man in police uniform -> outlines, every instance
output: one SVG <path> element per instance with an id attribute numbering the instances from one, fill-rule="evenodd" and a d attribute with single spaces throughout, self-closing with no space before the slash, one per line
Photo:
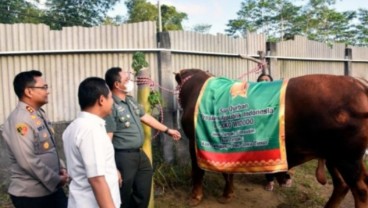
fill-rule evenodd
<path id="1" fill-rule="evenodd" d="M 145 113 L 143 108 L 130 96 L 126 94 L 133 90 L 133 83 L 129 78 L 129 73 L 123 71 L 118 67 L 113 67 L 108 70 L 105 75 L 105 79 L 113 95 L 114 102 L 112 114 L 106 118 L 106 129 L 113 143 L 115 150 L 115 159 L 117 167 L 122 174 L 123 184 L 120 191 L 123 208 L 145 208 L 148 206 L 151 188 L 153 171 L 152 166 L 146 154 L 141 149 L 144 141 L 143 129 L 140 122 L 142 122 L 149 126 L 165 133 L 178 140 L 182 137 L 177 130 L 171 129 L 167 127 L 148 114 Z"/>
<path id="2" fill-rule="evenodd" d="M 11 169 L 10 184 L 8 190 L 13 203 L 16 208 L 67 208 L 67 198 L 62 188 L 66 183 L 69 178 L 64 165 L 59 158 L 56 148 L 54 135 L 54 131 L 50 123 L 41 107 L 48 102 L 48 86 L 42 78 L 42 73 L 34 70 L 19 73 L 15 78 L 13 83 L 15 92 L 19 99 L 19 102 L 15 109 L 4 123 L 3 136 L 6 142 L 11 165 Z"/>

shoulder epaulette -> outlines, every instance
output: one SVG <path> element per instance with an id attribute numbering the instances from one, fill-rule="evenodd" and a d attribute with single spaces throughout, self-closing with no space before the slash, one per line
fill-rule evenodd
<path id="1" fill-rule="evenodd" d="M 26 106 L 26 110 L 30 113 L 34 113 L 34 109 L 32 107 L 28 106 Z"/>

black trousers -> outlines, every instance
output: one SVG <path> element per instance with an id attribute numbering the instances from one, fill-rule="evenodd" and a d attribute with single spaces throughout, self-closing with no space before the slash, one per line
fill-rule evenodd
<path id="1" fill-rule="evenodd" d="M 62 188 L 60 188 L 54 193 L 50 195 L 41 197 L 19 197 L 11 195 L 10 195 L 13 205 L 17 208 L 67 208 L 68 199 L 67 198 Z"/>
<path id="2" fill-rule="evenodd" d="M 117 167 L 121 173 L 123 180 L 123 184 L 121 189 L 120 187 L 120 192 L 122 204 L 121 208 L 146 208 L 148 207 L 151 191 L 152 182 L 153 170 L 151 163 L 146 154 L 142 151 L 134 151 L 130 152 L 122 151 L 115 151 L 115 159 Z"/>

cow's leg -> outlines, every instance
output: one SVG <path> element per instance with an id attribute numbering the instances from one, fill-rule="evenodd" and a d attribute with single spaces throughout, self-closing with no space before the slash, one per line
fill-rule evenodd
<path id="1" fill-rule="evenodd" d="M 331 196 L 325 206 L 325 208 L 335 208 L 339 207 L 340 204 L 346 195 L 348 193 L 349 189 L 348 185 L 347 185 L 342 177 L 338 171 L 335 166 L 327 161 L 326 164 L 328 170 L 331 176 L 333 183 L 333 192 Z"/>
<path id="2" fill-rule="evenodd" d="M 203 197 L 203 183 L 204 171 L 198 167 L 197 163 L 196 162 L 192 162 L 192 192 L 191 196 L 189 200 L 189 205 L 191 206 L 195 206 L 199 204 L 202 201 Z M 193 164 L 194 163 L 196 164 Z"/>
<path id="3" fill-rule="evenodd" d="M 357 186 L 352 186 L 355 188 L 351 188 L 353 196 L 354 196 L 355 206 L 357 208 L 367 208 L 368 206 L 368 173 L 365 167 L 364 162 L 365 161 L 361 160 L 361 164 L 362 170 L 360 173 L 358 181 L 356 183 Z"/>
<path id="4" fill-rule="evenodd" d="M 218 200 L 219 202 L 224 204 L 229 203 L 234 196 L 234 185 L 233 180 L 234 174 L 231 174 L 223 173 L 223 176 L 225 181 L 225 185 L 224 189 L 223 194 Z"/>
<path id="5" fill-rule="evenodd" d="M 356 208 L 367 208 L 368 206 L 368 174 L 366 168 L 365 168 L 363 159 L 361 158 L 360 160 L 350 161 L 346 161 L 337 165 L 337 167 L 342 176 L 350 188 L 352 192 L 354 199 Z"/>
<path id="6" fill-rule="evenodd" d="M 204 170 L 200 169 L 197 163 L 197 160 L 194 145 L 194 140 L 190 140 L 190 152 L 191 156 L 192 174 L 192 192 L 189 201 L 189 205 L 192 206 L 196 206 L 202 201 L 203 197 L 203 184 Z"/>

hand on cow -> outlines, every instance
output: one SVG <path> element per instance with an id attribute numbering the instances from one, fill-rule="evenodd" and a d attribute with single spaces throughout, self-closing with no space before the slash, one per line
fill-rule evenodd
<path id="1" fill-rule="evenodd" d="M 181 139 L 181 135 L 180 132 L 174 129 L 168 129 L 167 134 L 171 136 L 175 141 L 177 141 Z"/>

